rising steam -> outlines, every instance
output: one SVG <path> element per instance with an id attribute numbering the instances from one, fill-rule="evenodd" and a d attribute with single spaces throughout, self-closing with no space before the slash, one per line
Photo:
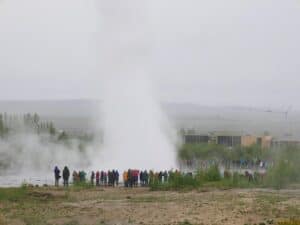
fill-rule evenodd
<path id="1" fill-rule="evenodd" d="M 167 134 L 172 134 L 171 130 L 166 119 L 161 111 L 159 104 L 153 96 L 149 82 L 146 77 L 139 75 L 134 80 L 128 79 L 128 76 L 120 82 L 113 82 L 113 78 L 108 82 L 103 105 L 104 148 L 100 159 L 105 168 L 116 167 L 123 169 L 129 168 L 154 169 L 169 169 L 175 166 L 175 150 L 170 138 Z"/>
<path id="2" fill-rule="evenodd" d="M 3 140 L 0 139 L 0 147 L 1 145 L 0 154 L 1 158 L 0 162 L 1 174 L 17 174 L 21 176 L 36 174 L 40 173 L 46 175 L 52 172 L 53 167 L 57 165 L 61 167 L 68 165 L 72 168 L 83 168 L 90 165 L 91 162 L 92 148 L 88 147 L 84 151 L 80 151 L 80 144 L 78 140 L 69 140 L 68 143 L 60 143 L 50 140 L 54 138 L 49 135 L 39 135 L 32 133 L 20 133 L 12 134 Z"/>
<path id="3" fill-rule="evenodd" d="M 102 109 L 104 136 L 104 150 L 100 158 L 102 163 L 106 167 L 136 168 L 155 169 L 169 169 L 175 166 L 175 154 L 174 147 L 168 135 L 172 133 L 169 125 L 160 108 L 160 104 L 155 95 L 152 80 L 151 67 L 152 63 L 151 56 L 151 29 L 147 16 L 147 4 L 143 1 L 101 0 L 100 5 L 102 27 L 101 46 L 100 50 L 101 54 L 101 74 L 103 77 L 104 86 L 103 91 L 103 105 Z"/>

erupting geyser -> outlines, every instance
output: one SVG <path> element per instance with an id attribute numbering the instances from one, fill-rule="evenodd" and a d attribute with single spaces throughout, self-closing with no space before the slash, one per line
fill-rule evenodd
<path id="1" fill-rule="evenodd" d="M 100 2 L 101 12 L 101 46 L 100 50 L 101 58 L 101 74 L 104 85 L 102 96 L 103 100 L 101 110 L 102 111 L 104 135 L 104 149 L 101 153 L 101 160 L 100 165 L 107 168 L 113 168 L 126 169 L 130 168 L 149 169 L 169 169 L 175 167 L 175 155 L 174 144 L 169 137 L 172 133 L 167 120 L 163 114 L 153 88 L 151 69 L 151 31 L 147 17 L 147 6 L 145 1 L 135 0 L 130 1 L 116 0 L 103 0 Z"/>

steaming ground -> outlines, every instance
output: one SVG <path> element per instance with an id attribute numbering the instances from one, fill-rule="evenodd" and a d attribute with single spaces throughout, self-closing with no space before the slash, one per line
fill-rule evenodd
<path id="1" fill-rule="evenodd" d="M 38 135 L 33 133 L 17 132 L 19 133 L 9 135 L 6 139 L 0 139 L 0 169 L 1 167 L 0 173 L 1 177 L 0 182 L 0 186 L 14 186 L 19 185 L 24 181 L 36 184 L 52 184 L 53 180 L 53 169 L 56 165 L 62 168 L 66 165 L 72 170 L 85 169 L 90 168 L 92 156 L 95 151 L 94 145 L 86 146 L 84 150 L 80 150 L 79 145 L 80 145 L 79 140 L 71 139 L 64 143 L 58 142 L 51 135 Z"/>

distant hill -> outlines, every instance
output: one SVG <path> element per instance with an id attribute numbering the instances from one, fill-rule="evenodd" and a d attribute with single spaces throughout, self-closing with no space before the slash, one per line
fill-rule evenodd
<path id="1" fill-rule="evenodd" d="M 37 101 L 0 101 L 0 112 L 17 113 L 36 112 L 43 116 L 52 117 L 50 116 L 58 117 L 56 116 L 63 117 L 88 117 L 93 116 L 95 111 L 97 108 L 97 101 L 87 100 L 39 100 Z"/>
<path id="2" fill-rule="evenodd" d="M 84 100 L 48 100 L 42 101 L 0 101 L 0 112 L 6 112 L 10 114 L 38 113 L 43 120 L 53 121 L 58 129 L 66 130 L 70 132 L 76 133 L 80 133 L 91 132 L 95 126 L 93 118 L 97 117 L 98 107 L 98 101 Z"/>
<path id="3" fill-rule="evenodd" d="M 162 104 L 162 108 L 173 123 L 175 127 L 179 128 L 196 129 L 204 133 L 223 130 L 230 131 L 235 131 L 254 134 L 261 134 L 267 131 L 276 136 L 294 138 L 300 138 L 300 113 L 296 111 L 289 112 L 287 120 L 284 113 L 279 110 L 274 110 L 235 106 L 222 107 L 204 106 L 187 103 L 178 103 L 166 102 Z M 94 122 L 93 118 L 97 117 L 101 108 L 101 101 L 93 100 L 46 100 L 44 101 L 0 101 L 0 112 L 14 113 L 19 114 L 29 112 L 36 112 L 46 119 L 54 121 L 59 128 L 70 130 L 89 130 L 94 126 Z"/>

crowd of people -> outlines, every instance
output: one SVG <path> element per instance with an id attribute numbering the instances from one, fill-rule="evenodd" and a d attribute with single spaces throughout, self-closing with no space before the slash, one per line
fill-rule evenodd
<path id="1" fill-rule="evenodd" d="M 264 161 L 259 159 L 249 160 L 242 160 L 244 159 L 236 160 L 201 160 L 193 159 L 191 160 L 181 160 L 181 165 L 184 166 L 188 168 L 194 168 L 207 169 L 216 164 L 229 169 L 266 169 L 273 165 L 273 161 L 269 160 L 270 161 Z"/>
<path id="2" fill-rule="evenodd" d="M 172 176 L 172 173 L 179 173 L 179 171 L 165 171 L 155 172 L 151 170 L 149 171 L 146 170 L 142 171 L 135 169 L 129 169 L 124 171 L 122 175 L 124 187 L 135 187 L 139 186 L 146 187 L 155 180 L 159 182 L 167 182 L 169 177 Z M 119 171 L 114 169 L 115 170 L 101 171 L 91 171 L 89 179 L 87 177 L 87 173 L 84 171 L 73 171 L 72 176 L 73 184 L 77 184 L 90 182 L 91 185 L 99 186 L 103 186 L 107 187 L 108 186 L 112 187 L 119 186 L 120 182 L 120 176 Z M 69 167 L 65 166 L 62 173 L 63 183 L 64 187 L 69 187 L 70 173 Z M 55 186 L 59 186 L 59 181 L 61 177 L 61 172 L 57 165 L 54 169 L 55 182 Z"/>

